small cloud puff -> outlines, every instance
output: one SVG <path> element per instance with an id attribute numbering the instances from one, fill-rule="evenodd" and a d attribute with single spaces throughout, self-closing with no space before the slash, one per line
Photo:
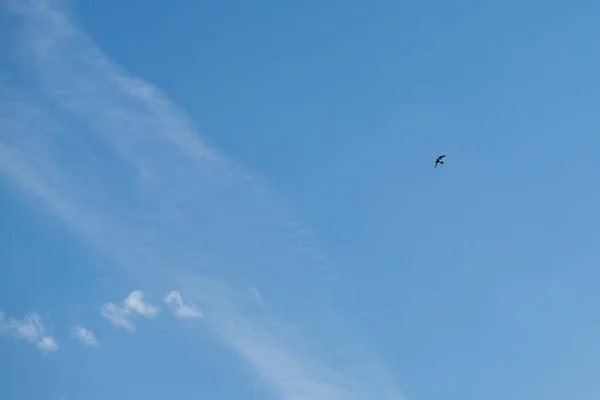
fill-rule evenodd
<path id="1" fill-rule="evenodd" d="M 39 349 L 44 352 L 52 352 L 57 350 L 58 346 L 56 342 L 53 338 L 49 337 L 43 337 L 38 341 L 37 345 L 38 349 Z"/>
<path id="2" fill-rule="evenodd" d="M 144 303 L 143 298 L 143 294 L 140 290 L 131 292 L 124 302 L 126 310 L 131 310 L 136 312 L 145 317 L 149 318 L 153 318 L 159 311 L 159 309 L 149 304 Z"/>
<path id="3" fill-rule="evenodd" d="M 196 309 L 195 305 L 190 303 L 186 304 L 183 299 L 179 291 L 172 291 L 164 297 L 164 301 L 171 310 L 177 317 L 182 318 L 199 318 L 203 316 L 200 311 Z"/>
<path id="4" fill-rule="evenodd" d="M 37 348 L 43 352 L 53 352 L 57 350 L 58 346 L 54 338 L 44 335 L 45 331 L 41 321 L 41 317 L 36 313 L 29 314 L 21 320 L 13 318 L 6 320 L 4 314 L 0 311 L 0 333 L 6 333 L 11 334 L 18 339 L 22 339 L 36 345 Z"/>
<path id="5" fill-rule="evenodd" d="M 147 318 L 154 318 L 159 312 L 158 307 L 145 303 L 143 299 L 143 293 L 138 290 L 131 292 L 126 299 L 122 302 L 123 306 L 118 306 L 111 302 L 103 304 L 101 307 L 101 315 L 107 319 L 114 325 L 118 327 L 121 327 L 133 333 L 135 329 L 132 319 L 135 314 L 139 314 Z"/>
<path id="6" fill-rule="evenodd" d="M 98 341 L 93 332 L 81 326 L 72 327 L 72 333 L 73 337 L 77 339 L 87 346 L 94 347 L 98 345 Z"/>

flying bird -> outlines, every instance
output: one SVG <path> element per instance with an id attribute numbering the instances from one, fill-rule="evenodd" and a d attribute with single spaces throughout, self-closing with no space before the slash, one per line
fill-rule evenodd
<path id="1" fill-rule="evenodd" d="M 436 168 L 438 164 L 443 164 L 445 163 L 441 160 L 447 155 L 441 155 L 437 157 L 434 164 L 434 168 Z"/>

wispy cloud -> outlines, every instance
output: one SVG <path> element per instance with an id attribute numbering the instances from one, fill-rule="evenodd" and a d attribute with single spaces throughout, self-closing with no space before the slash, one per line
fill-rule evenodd
<path id="1" fill-rule="evenodd" d="M 4 314 L 0 311 L 0 333 L 7 333 L 18 339 L 22 339 L 36 345 L 37 348 L 43 352 L 53 352 L 57 350 L 58 346 L 55 339 L 53 337 L 45 335 L 45 329 L 42 323 L 41 317 L 36 313 L 32 313 L 27 315 L 21 320 L 13 318 L 6 320 Z"/>
<path id="2" fill-rule="evenodd" d="M 135 329 L 133 321 L 133 317 L 137 314 L 147 318 L 154 318 L 159 312 L 159 308 L 143 301 L 143 292 L 136 290 L 130 293 L 123 302 L 121 306 L 119 306 L 111 302 L 103 304 L 100 311 L 101 315 L 114 325 L 118 327 L 121 327 L 133 333 Z"/>
<path id="3" fill-rule="evenodd" d="M 264 304 L 264 300 L 261 294 L 258 290 L 258 289 L 252 287 L 248 289 L 252 295 L 258 303 L 262 305 Z"/>
<path id="4" fill-rule="evenodd" d="M 139 314 L 147 318 L 152 318 L 159 313 L 159 308 L 143 301 L 143 293 L 137 289 L 136 291 L 132 291 L 124 301 L 124 307 L 125 311 L 131 311 Z"/>
<path id="5" fill-rule="evenodd" d="M 164 301 L 171 310 L 177 317 L 182 318 L 198 318 L 202 317 L 202 313 L 198 310 L 197 310 L 195 305 L 186 303 L 181 295 L 178 291 L 173 291 L 164 296 Z"/>
<path id="6" fill-rule="evenodd" d="M 46 352 L 52 352 L 57 350 L 58 346 L 55 340 L 51 337 L 49 337 L 45 336 L 45 337 L 40 338 L 36 345 L 41 351 Z"/>
<path id="7" fill-rule="evenodd" d="M 118 307 L 113 303 L 106 303 L 101 306 L 101 315 L 114 325 L 114 326 L 121 327 L 133 333 L 135 329 L 133 322 L 131 320 L 131 315 L 125 312 L 123 308 Z"/>
<path id="8" fill-rule="evenodd" d="M 18 33 L 23 57 L 27 54 L 40 86 L 33 91 L 3 91 L 0 95 L 0 122 L 3 134 L 0 138 L 0 168 L 19 185 L 34 196 L 86 239 L 111 256 L 128 278 L 156 293 L 165 293 L 178 286 L 181 298 L 199 305 L 208 327 L 247 363 L 284 399 L 400 399 L 399 391 L 372 354 L 361 347 L 350 325 L 342 322 L 329 299 L 334 289 L 334 270 L 312 242 L 308 228 L 293 219 L 288 206 L 259 179 L 223 157 L 202 142 L 188 117 L 156 88 L 128 74 L 108 59 L 86 34 L 73 25 L 64 10 L 51 0 L 14 1 L 13 10 L 22 23 Z M 122 304 L 106 303 L 101 313 L 113 323 L 133 332 L 132 313 L 151 316 L 135 296 Z M 269 299 L 269 307 L 255 307 L 257 298 L 248 287 L 258 287 Z M 175 294 L 166 305 L 180 307 Z"/>
<path id="9" fill-rule="evenodd" d="M 71 330 L 74 338 L 75 338 L 87 346 L 94 347 L 98 345 L 98 341 L 94 333 L 90 330 L 81 326 L 74 326 Z"/>

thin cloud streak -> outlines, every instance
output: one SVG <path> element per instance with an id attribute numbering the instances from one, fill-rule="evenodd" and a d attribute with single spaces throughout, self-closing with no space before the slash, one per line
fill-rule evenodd
<path id="1" fill-rule="evenodd" d="M 321 310 L 328 308 L 334 271 L 309 238 L 307 227 L 293 220 L 286 204 L 271 193 L 259 178 L 252 176 L 205 145 L 183 112 L 155 88 L 133 77 L 111 62 L 53 1 L 12 1 L 12 12 L 21 17 L 20 44 L 29 55 L 40 83 L 41 96 L 19 91 L 1 97 L 0 120 L 5 134 L 0 140 L 0 168 L 21 187 L 33 195 L 77 232 L 109 255 L 125 273 L 152 292 L 168 293 L 171 287 L 179 287 L 178 295 L 199 305 L 206 324 L 284 399 L 401 399 L 394 382 L 379 372 L 378 364 L 355 348 L 359 343 L 340 339 L 352 332 L 337 328 Z M 147 316 L 154 315 L 135 296 L 121 306 L 107 302 L 100 312 L 114 324 L 133 332 L 132 312 Z M 315 327 L 341 336 L 335 347 L 355 364 L 369 365 L 360 371 L 315 349 Z M 269 307 L 255 308 L 258 290 L 269 297 Z M 169 298 L 168 306 L 179 305 L 177 296 Z M 44 105 L 49 102 L 58 107 L 59 112 Z"/>
<path id="2" fill-rule="evenodd" d="M 135 327 L 131 319 L 131 315 L 129 314 L 123 309 L 117 306 L 113 303 L 106 303 L 101 306 L 101 316 L 108 320 L 112 324 L 117 327 L 120 327 L 132 333 L 135 331 Z"/>

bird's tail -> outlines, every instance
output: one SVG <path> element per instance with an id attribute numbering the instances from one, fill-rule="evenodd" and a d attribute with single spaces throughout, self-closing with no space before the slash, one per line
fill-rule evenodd
<path id="1" fill-rule="evenodd" d="M 440 164 L 444 164 L 444 162 L 440 160 L 439 162 Z"/>

